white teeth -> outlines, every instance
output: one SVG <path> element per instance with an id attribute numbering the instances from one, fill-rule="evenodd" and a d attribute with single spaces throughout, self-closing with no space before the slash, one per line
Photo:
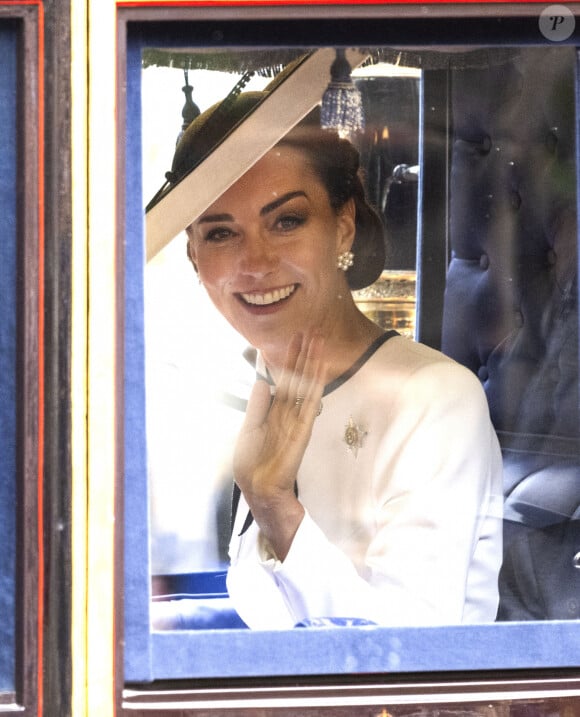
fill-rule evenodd
<path id="1" fill-rule="evenodd" d="M 289 297 L 294 291 L 297 285 L 292 285 L 261 294 L 255 293 L 248 294 L 244 293 L 241 294 L 242 298 L 248 303 L 254 305 L 269 305 L 280 301 Z"/>

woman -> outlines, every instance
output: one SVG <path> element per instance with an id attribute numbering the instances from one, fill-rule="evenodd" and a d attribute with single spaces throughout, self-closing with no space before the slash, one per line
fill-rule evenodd
<path id="1" fill-rule="evenodd" d="M 264 629 L 286 628 L 327 618 L 357 618 L 384 625 L 425 625 L 493 621 L 497 610 L 497 579 L 501 558 L 501 458 L 482 389 L 474 375 L 436 351 L 378 327 L 359 311 L 349 290 L 372 284 L 384 267 L 384 239 L 379 218 L 366 201 L 359 173 L 357 152 L 349 142 L 321 129 L 310 116 L 273 148 L 187 228 L 189 258 L 214 305 L 257 351 L 257 377 L 235 452 L 233 472 L 238 491 L 227 585 L 233 604 L 248 627 Z M 259 93 L 244 93 L 217 110 L 212 108 L 189 126 L 176 151 L 170 182 L 177 182 L 208 151 L 217 136 L 226 132 L 261 98 Z"/>

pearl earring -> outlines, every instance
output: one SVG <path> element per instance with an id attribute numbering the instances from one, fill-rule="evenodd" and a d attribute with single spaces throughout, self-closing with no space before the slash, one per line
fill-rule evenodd
<path id="1" fill-rule="evenodd" d="M 342 270 L 346 271 L 353 265 L 354 255 L 351 251 L 345 251 L 338 255 L 337 260 L 337 267 Z"/>

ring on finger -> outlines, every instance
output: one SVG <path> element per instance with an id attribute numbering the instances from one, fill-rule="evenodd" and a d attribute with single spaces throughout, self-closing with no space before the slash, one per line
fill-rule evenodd
<path id="1" fill-rule="evenodd" d="M 295 400 L 295 405 L 299 407 L 304 403 L 305 397 L 303 396 L 297 396 Z"/>

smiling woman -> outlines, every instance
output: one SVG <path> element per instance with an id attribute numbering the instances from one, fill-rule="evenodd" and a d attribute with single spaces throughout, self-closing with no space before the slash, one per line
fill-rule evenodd
<path id="1" fill-rule="evenodd" d="M 228 591 L 234 608 L 247 626 L 258 629 L 283 629 L 324 620 L 354 620 L 385 625 L 428 625 L 493 622 L 498 602 L 497 578 L 501 559 L 501 458 L 482 388 L 474 375 L 438 352 L 376 326 L 357 308 L 351 292 L 374 283 L 384 269 L 386 248 L 383 224 L 365 196 L 357 151 L 351 142 L 322 127 L 316 109 L 282 138 L 187 227 L 189 257 L 214 307 L 255 350 L 257 375 L 229 469 L 234 481 L 233 529 L 229 549 Z M 169 193 L 210 149 L 218 136 L 225 136 L 264 96 L 246 92 L 206 111 L 188 127 L 177 148 L 169 177 Z M 459 434 L 463 441 L 450 450 L 449 440 Z"/>
<path id="2" fill-rule="evenodd" d="M 336 269 L 337 257 L 351 249 L 354 236 L 354 203 L 351 199 L 336 211 L 331 206 L 324 186 L 310 168 L 303 153 L 291 147 L 282 146 L 268 153 L 246 175 L 211 206 L 189 230 L 190 256 L 210 297 L 219 310 L 249 343 L 267 352 L 269 365 L 280 367 L 284 360 L 287 337 L 299 331 L 321 332 L 337 340 L 341 327 L 349 327 L 351 352 L 358 354 L 357 337 L 371 336 L 380 330 L 355 310 L 343 277 Z M 342 356 L 347 364 L 332 368 L 340 374 L 353 356 Z M 342 319 L 338 315 L 344 312 L 350 315 Z"/>

